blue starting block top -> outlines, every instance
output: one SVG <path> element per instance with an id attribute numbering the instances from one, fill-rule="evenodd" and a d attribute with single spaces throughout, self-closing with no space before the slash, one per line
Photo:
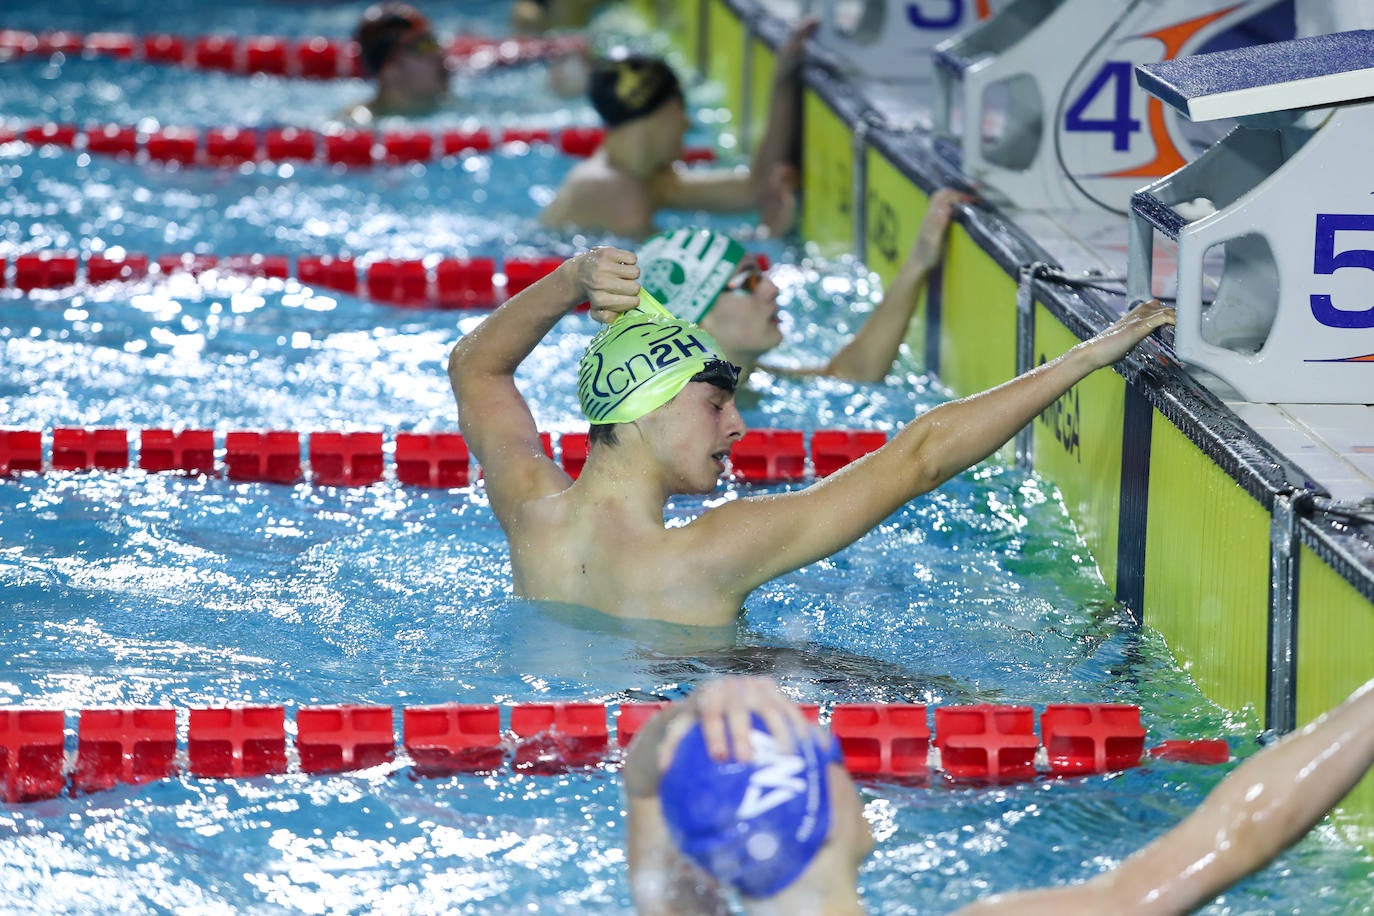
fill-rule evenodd
<path id="1" fill-rule="evenodd" d="M 1193 121 L 1241 117 L 1302 108 L 1330 106 L 1353 100 L 1374 97 L 1374 30 L 1353 30 L 1216 52 L 1136 66 L 1137 84 Z"/>

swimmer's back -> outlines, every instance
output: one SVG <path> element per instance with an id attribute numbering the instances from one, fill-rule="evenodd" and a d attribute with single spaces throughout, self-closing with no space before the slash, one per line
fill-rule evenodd
<path id="1" fill-rule="evenodd" d="M 627 174 L 614 169 L 598 154 L 578 164 L 566 177 L 555 198 L 541 213 L 540 220 L 543 225 L 553 228 L 573 226 L 586 231 L 604 231 L 628 238 L 643 238 L 652 232 L 655 207 L 650 190 L 644 183 Z"/>

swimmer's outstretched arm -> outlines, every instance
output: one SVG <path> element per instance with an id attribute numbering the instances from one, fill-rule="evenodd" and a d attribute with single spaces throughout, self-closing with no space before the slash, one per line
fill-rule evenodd
<path id="1" fill-rule="evenodd" d="M 937 406 L 913 421 L 885 445 L 812 486 L 794 492 L 736 500 L 708 511 L 682 530 L 696 529 L 693 542 L 703 573 L 746 592 L 772 579 L 829 555 L 857 540 L 907 501 L 930 490 L 989 456 L 1083 377 L 1122 358 L 1152 331 L 1174 321 L 1174 310 L 1152 300 L 1134 308 L 1095 337 L 1008 382 L 978 394 Z"/>
<path id="2" fill-rule="evenodd" d="M 564 262 L 553 272 L 511 298 L 457 343 L 451 354 L 448 369 L 459 412 L 460 431 L 484 470 L 484 478 L 494 513 L 504 526 L 515 508 L 527 500 L 563 490 L 571 483 L 567 476 L 543 451 L 534 417 L 514 381 L 515 371 L 562 316 L 583 301 L 590 301 L 594 316 L 608 321 L 612 313 L 627 310 L 638 304 L 638 269 L 634 253 L 604 246 L 586 251 Z"/>
<path id="3" fill-rule="evenodd" d="M 663 771 L 670 765 L 676 744 L 694 721 L 700 721 L 708 748 L 715 759 L 750 759 L 751 712 L 760 714 L 785 751 L 791 750 L 791 735 L 802 736 L 810 727 L 798 709 L 768 677 L 723 677 L 699 685 L 687 699 L 671 703 L 641 727 L 629 749 L 621 776 L 627 805 L 627 862 L 634 904 L 640 914 L 705 913 L 729 913 L 726 897 L 715 880 L 693 866 L 671 841 L 657 792 Z"/>
<path id="4" fill-rule="evenodd" d="M 972 196 L 952 189 L 941 189 L 932 195 L 916 241 L 893 281 L 885 291 L 881 302 L 848 343 L 836 352 L 824 369 L 817 373 L 860 382 L 879 382 L 891 369 L 905 336 L 921 290 L 931 273 L 941 260 L 948 228 L 956 204 L 972 201 Z"/>
<path id="5" fill-rule="evenodd" d="M 1115 868 L 1081 885 L 996 896 L 960 911 L 969 916 L 1006 913 L 1021 916 L 1115 913 L 1128 914 L 1173 914 L 1191 911 L 1266 864 L 1308 832 L 1374 765 L 1374 683 L 1372 679 L 1332 712 L 1257 753 L 1232 771 L 1188 818 Z"/>

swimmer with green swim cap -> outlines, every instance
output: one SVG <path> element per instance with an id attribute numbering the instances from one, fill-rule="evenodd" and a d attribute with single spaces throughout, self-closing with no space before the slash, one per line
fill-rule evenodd
<path id="1" fill-rule="evenodd" d="M 764 362 L 767 355 L 784 341 L 776 285 L 755 256 L 725 234 L 702 228 L 683 228 L 652 236 L 638 249 L 643 284 L 677 316 L 699 324 L 719 342 L 725 358 L 740 367 L 741 386 L 756 367 L 775 375 L 794 377 L 826 376 L 867 383 L 880 382 L 891 372 L 909 328 L 924 287 L 943 256 L 944 242 L 956 205 L 972 200 L 968 195 L 947 189 L 933 193 L 916 239 L 890 283 L 885 283 L 881 301 L 860 323 L 857 332 L 827 359 L 806 367 Z"/>
<path id="2" fill-rule="evenodd" d="M 905 503 L 991 454 L 1085 375 L 1118 359 L 1174 313 L 1156 303 L 1143 304 L 1095 338 L 993 390 L 938 406 L 917 417 L 880 449 L 801 490 L 752 496 L 734 495 L 685 524 L 665 525 L 664 510 L 676 494 L 713 494 L 746 427 L 734 400 L 735 370 L 710 330 L 667 314 L 642 292 L 640 259 L 631 251 L 606 246 L 581 253 L 513 297 L 458 341 L 448 362 L 462 434 L 483 470 L 482 485 L 509 544 L 514 592 L 525 598 L 591 607 L 609 615 L 715 627 L 732 626 L 752 590 L 778 576 L 825 557 L 855 541 Z M 575 481 L 547 454 L 533 413 L 515 381 L 516 371 L 550 331 L 585 300 L 594 320 L 609 326 L 593 337 L 578 370 L 579 401 L 592 426 L 586 460 Z M 740 265 L 727 245 L 696 266 L 719 274 L 718 264 Z M 705 323 L 726 304 L 717 299 L 701 316 Z"/>

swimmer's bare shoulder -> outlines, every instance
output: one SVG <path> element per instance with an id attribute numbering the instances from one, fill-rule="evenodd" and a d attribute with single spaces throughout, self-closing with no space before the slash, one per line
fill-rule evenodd
<path id="1" fill-rule="evenodd" d="M 645 183 L 612 167 L 598 154 L 578 164 L 566 177 L 555 198 L 540 215 L 541 224 L 551 227 L 575 226 L 587 230 L 602 230 L 629 238 L 642 238 L 652 233 L 656 207 Z"/>

